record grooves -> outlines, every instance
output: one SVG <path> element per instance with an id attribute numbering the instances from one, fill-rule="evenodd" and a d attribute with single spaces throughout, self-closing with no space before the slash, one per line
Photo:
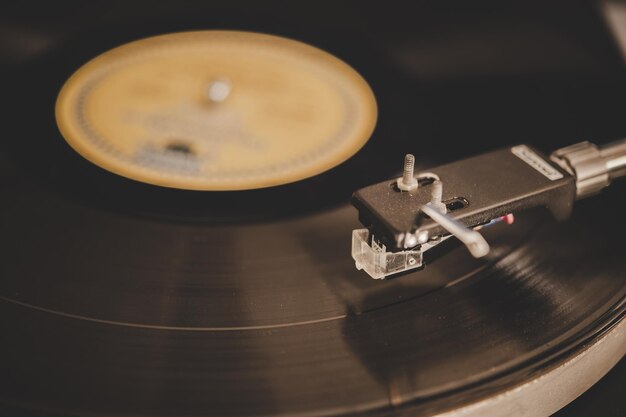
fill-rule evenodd
<path id="1" fill-rule="evenodd" d="M 441 252 L 423 268 L 388 280 L 373 280 L 356 268 L 350 253 L 351 231 L 363 227 L 349 197 L 363 186 L 399 177 L 403 154 L 414 152 L 419 171 L 449 161 L 526 141 L 547 152 L 584 137 L 612 138 L 622 132 L 625 86 L 617 53 L 606 46 L 607 34 L 598 20 L 589 19 L 589 6 L 572 6 L 575 25 L 558 19 L 561 8 L 544 5 L 542 20 L 535 20 L 536 10 L 518 7 L 514 18 L 494 5 L 494 14 L 481 17 L 461 6 L 454 13 L 437 5 L 410 17 L 363 5 L 359 12 L 343 7 L 323 9 L 326 21 L 306 18 L 287 5 L 261 7 L 247 3 L 245 16 L 227 4 L 212 14 L 206 5 L 193 3 L 188 8 L 127 6 L 146 18 L 141 27 L 119 21 L 117 13 L 85 18 L 93 24 L 68 32 L 34 56 L 5 67 L 5 100 L 11 104 L 0 143 L 0 325 L 4 336 L 0 358 L 0 413 L 15 416 L 244 416 L 251 415 L 340 416 L 506 415 L 525 405 L 538 416 L 553 413 L 602 377 L 626 352 L 626 293 L 623 206 L 624 183 L 617 182 L 598 196 L 576 202 L 571 220 L 557 223 L 544 208 L 515 214 L 514 224 L 497 223 L 480 231 L 492 247 L 488 258 L 474 258 L 462 246 Z M 247 179 L 248 190 L 183 189 L 189 180 L 157 183 L 171 173 L 168 164 L 150 183 L 85 159 L 67 143 L 82 140 L 59 131 L 53 110 L 61 85 L 85 63 L 112 48 L 143 37 L 185 30 L 210 30 L 272 33 L 323 49 L 357 70 L 374 92 L 379 112 L 373 133 L 346 139 L 356 153 L 312 168 L 308 177 L 268 184 Z M 300 129 L 313 119 L 330 138 L 352 106 L 325 89 L 324 71 L 255 79 L 253 93 L 236 89 L 253 79 L 234 60 L 224 67 L 231 77 L 177 76 L 166 53 L 163 67 L 163 90 L 139 82 L 135 66 L 121 73 L 137 88 L 122 91 L 135 119 L 119 117 L 106 94 L 112 82 L 85 109 L 112 107 L 92 119 L 106 135 L 108 125 L 120 128 L 107 137 L 130 157 L 158 152 L 158 161 L 188 161 L 190 150 L 229 162 L 231 142 L 211 137 L 213 149 L 196 136 L 176 135 L 175 156 L 165 137 L 131 124 L 154 114 L 197 115 L 222 122 L 250 128 L 251 138 L 267 144 L 280 135 L 284 147 L 264 153 L 279 160 L 290 143 L 274 119 L 266 125 L 253 117 L 267 96 L 290 103 L 289 91 L 299 91 L 297 105 L 280 107 Z M 485 66 L 499 74 L 472 75 L 481 57 L 465 73 L 445 66 L 447 55 L 459 49 L 437 46 L 455 39 L 449 22 L 488 49 L 486 39 L 530 39 L 534 45 L 557 43 L 568 68 L 541 67 L 548 50 L 532 67 Z M 196 82 L 207 88 L 232 88 L 224 103 L 200 89 L 170 106 L 172 100 Z M 193 161 L 195 177 L 211 159 Z M 137 92 L 151 97 L 134 108 Z M 138 134 L 115 143 L 125 129 Z M 298 86 L 282 90 L 289 79 Z M 499 36 L 484 35 L 483 26 Z"/>

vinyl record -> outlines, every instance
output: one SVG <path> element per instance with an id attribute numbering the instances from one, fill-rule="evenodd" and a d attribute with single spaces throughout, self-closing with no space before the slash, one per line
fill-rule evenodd
<path id="1" fill-rule="evenodd" d="M 325 171 L 292 182 L 256 189 L 229 191 L 184 190 L 137 181 L 99 167 L 73 151 L 57 128 L 53 109 L 60 89 L 74 70 L 109 49 L 146 36 L 170 32 L 171 26 L 155 20 L 139 35 L 122 27 L 115 35 L 91 27 L 15 68 L 6 81 L 6 96 L 12 107 L 0 145 L 0 182 L 4 199 L 0 209 L 0 320 L 2 330 L 0 410 L 6 415 L 225 416 L 262 415 L 507 415 L 522 410 L 545 416 L 567 404 L 605 374 L 625 354 L 626 262 L 623 256 L 622 183 L 592 199 L 577 202 L 572 219 L 559 224 L 543 209 L 517 214 L 514 225 L 499 224 L 484 230 L 493 252 L 487 259 L 476 260 L 463 248 L 455 248 L 419 271 L 386 281 L 373 280 L 355 267 L 350 255 L 350 231 L 361 226 L 348 199 L 357 188 L 398 174 L 404 153 L 415 149 L 421 167 L 521 141 L 519 135 L 541 130 L 537 145 L 548 151 L 572 139 L 567 132 L 549 137 L 565 121 L 574 124 L 579 111 L 588 111 L 590 129 L 609 125 L 610 106 L 593 109 L 586 99 L 576 106 L 551 77 L 537 77 L 529 90 L 520 79 L 488 83 L 476 78 L 429 84 L 407 70 L 410 59 L 393 60 L 387 52 L 407 36 L 383 36 L 394 27 L 382 17 L 377 47 L 364 47 L 365 29 L 332 42 L 338 32 L 320 33 L 314 25 L 301 28 L 285 25 L 273 32 L 316 46 L 333 45 L 330 52 L 359 72 L 375 92 L 380 112 L 374 133 L 354 155 Z M 626 83 L 600 82 L 583 77 L 578 87 L 582 98 L 601 97 L 615 104 Z M 468 124 L 487 113 L 504 118 L 465 141 L 457 140 Z M 225 20 L 219 29 L 241 29 L 241 19 Z M 530 110 L 524 115 L 503 110 L 503 105 Z M 367 14 L 369 23 L 381 18 L 374 9 Z M 517 122 L 519 133 L 501 136 Z M 593 24 L 583 28 L 593 35 L 599 31 Z M 184 29 L 206 29 L 195 23 Z"/>

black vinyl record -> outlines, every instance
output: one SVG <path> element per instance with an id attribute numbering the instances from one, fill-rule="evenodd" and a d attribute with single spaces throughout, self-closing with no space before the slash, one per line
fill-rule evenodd
<path id="1" fill-rule="evenodd" d="M 35 31 L 19 11 L 13 11 L 17 24 L 4 26 L 27 40 L 48 36 L 54 40 L 25 57 L 6 49 L 3 88 L 8 111 L 0 144 L 0 303 L 2 332 L 0 410 L 6 415 L 180 415 L 430 415 L 450 411 L 499 395 L 544 375 L 580 354 L 622 324 L 626 309 L 623 203 L 623 184 L 617 183 L 600 196 L 577 202 L 571 219 L 559 224 L 543 209 L 517 214 L 515 223 L 484 229 L 493 252 L 479 261 L 458 247 L 417 272 L 377 282 L 355 268 L 349 252 L 351 230 L 361 227 L 349 196 L 359 187 L 397 175 L 405 152 L 415 152 L 421 168 L 525 141 L 546 151 L 590 137 L 602 143 L 623 134 L 625 80 L 621 63 L 593 6 L 574 3 L 566 19 L 559 12 L 561 6 L 517 5 L 512 13 L 494 4 L 484 6 L 493 13 L 480 16 L 471 8 L 424 7 L 417 21 L 396 10 L 342 5 L 300 9 L 280 3 L 243 2 L 214 9 L 201 3 L 154 7 L 114 3 L 106 10 L 91 10 L 87 20 L 71 30 L 58 23 Z M 54 101 L 64 81 L 83 63 L 110 48 L 148 35 L 199 29 L 229 29 L 259 31 L 294 38 L 327 50 L 357 69 L 370 84 L 378 99 L 379 120 L 372 138 L 355 156 L 325 173 L 287 185 L 249 191 L 215 192 L 185 191 L 144 184 L 108 172 L 83 159 L 63 141 L 54 121 Z M 463 54 L 464 41 L 482 46 L 473 57 Z M 77 16 L 61 11 L 39 11 L 57 16 L 66 24 Z M 579 394 L 571 392 L 560 406 Z"/>

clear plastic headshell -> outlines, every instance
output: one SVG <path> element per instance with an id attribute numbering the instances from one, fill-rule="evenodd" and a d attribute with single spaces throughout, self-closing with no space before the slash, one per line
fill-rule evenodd
<path id="1" fill-rule="evenodd" d="M 423 262 L 422 254 L 421 250 L 409 250 L 397 252 L 387 252 L 385 245 L 378 245 L 373 238 L 370 245 L 370 238 L 368 229 L 357 229 L 352 231 L 352 256 L 355 261 L 357 269 L 363 270 L 375 279 L 384 279 L 386 276 L 421 267 Z"/>

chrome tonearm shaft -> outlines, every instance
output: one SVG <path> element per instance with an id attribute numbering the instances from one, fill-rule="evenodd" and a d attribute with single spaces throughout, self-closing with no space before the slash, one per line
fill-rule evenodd
<path id="1" fill-rule="evenodd" d="M 393 181 L 384 181 L 356 191 L 353 195 L 353 203 L 358 210 L 360 221 L 366 228 L 353 231 L 352 254 L 358 269 L 363 269 L 374 278 L 380 279 L 424 266 L 426 252 L 453 236 L 464 243 L 475 258 L 485 256 L 489 251 L 489 246 L 477 229 L 501 220 L 519 211 L 539 206 L 546 206 L 558 220 L 569 218 L 574 201 L 598 193 L 616 178 L 626 176 L 626 139 L 601 146 L 584 141 L 552 152 L 549 158 L 530 146 L 522 144 L 457 161 L 414 174 L 414 156 L 406 155 L 403 176 Z"/>
<path id="2" fill-rule="evenodd" d="M 626 176 L 626 138 L 601 146 L 588 142 L 583 142 L 560 149 L 552 153 L 551 160 L 576 177 L 576 197 L 579 199 L 596 194 L 610 184 L 612 180 L 619 177 Z"/>

